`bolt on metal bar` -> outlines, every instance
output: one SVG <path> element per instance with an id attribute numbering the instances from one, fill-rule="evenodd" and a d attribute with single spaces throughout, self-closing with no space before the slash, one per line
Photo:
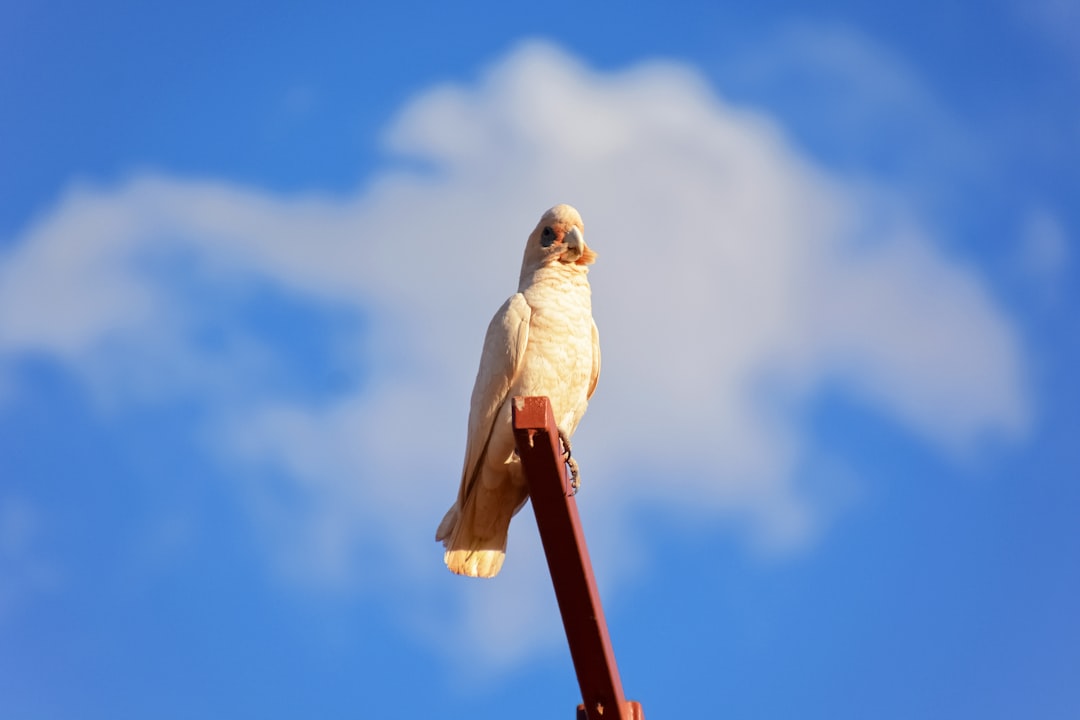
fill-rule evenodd
<path id="1" fill-rule="evenodd" d="M 513 424 L 517 451 L 523 465 L 538 526 L 583 700 L 577 714 L 578 720 L 645 720 L 641 704 L 625 699 L 573 492 L 568 481 L 557 429 L 547 397 L 514 397 L 512 405 Z"/>

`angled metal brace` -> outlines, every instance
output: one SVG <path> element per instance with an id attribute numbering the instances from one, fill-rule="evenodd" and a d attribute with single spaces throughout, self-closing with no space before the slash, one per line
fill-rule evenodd
<path id="1" fill-rule="evenodd" d="M 514 397 L 512 411 L 516 447 L 526 475 L 531 499 L 583 700 L 577 711 L 577 720 L 645 720 L 640 703 L 625 699 L 572 488 L 568 481 L 557 429 L 547 397 Z"/>

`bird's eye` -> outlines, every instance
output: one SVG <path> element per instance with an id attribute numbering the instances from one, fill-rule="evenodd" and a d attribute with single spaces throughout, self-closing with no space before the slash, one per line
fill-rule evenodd
<path id="1" fill-rule="evenodd" d="M 542 231 L 541 238 L 541 247 L 549 247 L 555 242 L 555 234 L 550 226 L 545 226 Z"/>

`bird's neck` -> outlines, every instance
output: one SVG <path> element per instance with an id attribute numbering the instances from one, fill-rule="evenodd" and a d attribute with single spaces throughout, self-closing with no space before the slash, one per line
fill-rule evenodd
<path id="1" fill-rule="evenodd" d="M 539 266 L 523 267 L 520 274 L 518 291 L 523 292 L 529 288 L 537 285 L 554 284 L 571 284 L 588 286 L 587 276 L 588 270 L 587 266 L 570 263 L 563 263 L 558 261 Z"/>

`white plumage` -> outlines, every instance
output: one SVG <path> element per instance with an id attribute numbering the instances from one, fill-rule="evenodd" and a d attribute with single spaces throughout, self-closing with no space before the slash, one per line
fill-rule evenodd
<path id="1" fill-rule="evenodd" d="M 558 205 L 545 212 L 526 245 L 517 292 L 502 305 L 488 327 L 471 401 L 464 466 L 458 496 L 438 527 L 435 539 L 445 544 L 445 562 L 452 572 L 477 577 L 492 577 L 498 573 L 504 561 L 510 520 L 529 495 L 521 466 L 515 454 L 510 407 L 513 396 L 548 396 L 559 429 L 568 439 L 574 433 L 595 388 L 600 369 L 598 335 L 591 311 L 591 290 L 586 276 L 597 254 L 585 245 L 581 215 L 570 205 Z"/>

